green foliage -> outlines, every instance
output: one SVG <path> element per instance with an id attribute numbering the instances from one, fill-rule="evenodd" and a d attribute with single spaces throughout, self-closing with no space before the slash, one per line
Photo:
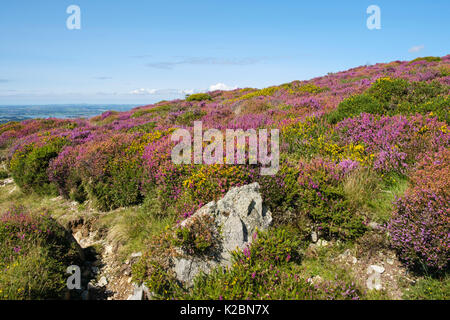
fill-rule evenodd
<path id="1" fill-rule="evenodd" d="M 208 215 L 203 215 L 198 217 L 193 217 L 191 221 L 186 225 L 177 227 L 175 231 L 175 235 L 173 241 L 174 245 L 183 249 L 183 250 L 191 255 L 203 255 L 218 247 L 220 242 L 220 230 L 216 225 L 213 217 Z"/>
<path id="2" fill-rule="evenodd" d="M 448 124 L 450 124 L 450 114 L 449 110 L 450 106 L 450 97 L 438 95 L 424 102 L 414 105 L 410 103 L 404 103 L 400 104 L 398 109 L 399 113 L 406 114 L 415 114 L 413 113 L 427 114 L 430 116 L 436 116 L 440 121 L 444 121 Z"/>
<path id="3" fill-rule="evenodd" d="M 321 230 L 329 237 L 338 237 L 344 239 L 356 238 L 365 232 L 364 219 L 362 215 L 352 207 L 352 203 L 348 198 L 341 178 L 342 174 L 334 164 L 319 158 L 308 163 L 302 161 L 299 166 L 287 165 L 286 160 L 282 164 L 278 173 L 272 177 L 262 177 L 260 183 L 264 200 L 272 211 L 275 223 L 281 225 L 291 225 L 296 227 L 298 233 L 306 237 L 310 232 L 312 225 Z"/>
<path id="4" fill-rule="evenodd" d="M 149 114 L 153 112 L 153 109 L 140 109 L 136 111 L 131 115 L 131 118 L 137 118 L 141 117 L 146 114 Z"/>
<path id="5" fill-rule="evenodd" d="M 305 166 L 299 177 L 299 182 L 302 187 L 300 194 L 298 206 L 300 214 L 308 216 L 312 221 L 316 228 L 322 231 L 329 237 L 335 236 L 344 239 L 349 239 L 356 238 L 362 235 L 366 230 L 364 223 L 364 217 L 356 211 L 352 210 L 350 201 L 347 198 L 341 182 L 337 177 L 337 173 L 332 165 L 322 162 L 312 163 L 313 167 Z"/>
<path id="6" fill-rule="evenodd" d="M 346 99 L 341 102 L 336 110 L 332 112 L 328 115 L 328 121 L 333 124 L 337 123 L 346 118 L 352 117 L 364 112 L 365 113 L 380 113 L 380 105 L 375 97 L 365 94 L 350 97 Z"/>
<path id="7" fill-rule="evenodd" d="M 176 123 L 180 125 L 190 126 L 193 125 L 193 122 L 200 119 L 205 115 L 206 115 L 206 112 L 204 111 L 194 110 L 196 111 L 188 111 L 182 114 L 176 118 Z"/>
<path id="8" fill-rule="evenodd" d="M 341 79 L 340 82 L 343 83 L 350 83 L 359 81 L 364 79 L 368 79 L 371 77 L 363 75 L 362 76 L 354 77 L 355 78 Z"/>
<path id="9" fill-rule="evenodd" d="M 156 296 L 156 298 L 169 298 L 181 289 L 177 283 L 176 277 L 171 268 L 171 262 L 170 258 L 173 254 L 172 239 L 172 235 L 170 231 L 165 231 L 159 235 L 155 235 L 150 243 L 148 248 L 139 261 L 132 266 L 132 277 L 135 282 L 140 283 L 144 283 Z"/>
<path id="10" fill-rule="evenodd" d="M 232 187 L 244 185 L 251 182 L 251 173 L 245 165 L 226 165 L 214 164 L 212 165 L 196 165 L 187 177 L 183 182 L 183 186 L 187 195 L 192 203 L 198 204 L 200 203 L 205 204 L 222 196 Z"/>
<path id="11" fill-rule="evenodd" d="M 66 271 L 67 266 L 80 263 L 76 243 L 70 240 L 69 233 L 46 213 L 32 214 L 22 207 L 14 207 L 0 216 L 0 270 L 0 299 L 60 299 L 64 298 Z"/>
<path id="12" fill-rule="evenodd" d="M 405 290 L 403 294 L 403 299 L 412 300 L 450 300 L 450 276 L 446 275 L 441 279 L 439 279 L 428 277 L 420 279 L 412 286 Z"/>
<path id="13" fill-rule="evenodd" d="M 56 188 L 54 184 L 50 182 L 47 173 L 48 166 L 51 160 L 56 157 L 63 147 L 63 146 L 67 144 L 67 139 L 56 137 L 48 140 L 42 145 L 31 144 L 26 146 L 21 150 L 16 152 L 13 156 L 10 163 L 10 169 L 15 182 L 22 188 L 27 191 L 32 190 L 39 194 L 56 194 Z"/>
<path id="14" fill-rule="evenodd" d="M 322 88 L 311 83 L 307 83 L 309 84 L 305 84 L 295 89 L 294 91 L 301 92 L 305 92 L 313 94 L 315 94 L 323 92 L 329 90 L 329 88 L 327 87 Z"/>
<path id="15" fill-rule="evenodd" d="M 7 171 L 1 170 L 0 171 L 0 179 L 5 179 L 9 177 L 9 173 Z"/>
<path id="16" fill-rule="evenodd" d="M 330 113 L 327 118 L 330 123 L 334 124 L 346 118 L 350 118 L 363 113 L 390 115 L 401 114 L 411 114 L 420 113 L 425 114 L 431 112 L 435 113 L 440 119 L 448 121 L 448 97 L 449 87 L 436 81 L 432 82 L 409 82 L 404 79 L 393 79 L 388 77 L 378 79 L 365 93 L 344 99 L 339 105 L 337 109 Z"/>
<path id="17" fill-rule="evenodd" d="M 109 174 L 97 182 L 83 184 L 90 198 L 94 200 L 96 207 L 102 211 L 106 211 L 121 207 L 125 207 L 142 203 L 144 197 L 140 190 L 142 173 L 142 169 L 133 161 L 125 159 L 117 159 L 117 161 L 113 161 L 109 164 L 108 171 Z M 75 195 L 79 195 L 78 191 Z"/>
<path id="18" fill-rule="evenodd" d="M 239 96 L 239 100 L 244 100 L 249 99 L 260 96 L 270 96 L 272 95 L 279 90 L 279 87 L 272 86 L 274 87 L 270 87 L 255 91 L 248 93 L 240 97 Z"/>
<path id="19" fill-rule="evenodd" d="M 196 93 L 198 94 L 193 94 L 189 95 L 186 97 L 186 101 L 191 101 L 189 102 L 195 101 L 199 101 L 212 100 L 212 98 L 209 94 L 203 93 Z"/>
<path id="20" fill-rule="evenodd" d="M 409 84 L 407 80 L 398 78 L 393 79 L 388 77 L 386 78 L 381 78 L 374 82 L 367 92 L 370 96 L 374 98 L 384 107 L 388 107 L 392 104 L 394 104 L 399 100 L 408 94 L 408 90 Z"/>
<path id="21" fill-rule="evenodd" d="M 263 233 L 259 231 L 250 247 L 243 250 L 234 252 L 232 268 L 215 268 L 209 275 L 201 274 L 195 278 L 193 287 L 180 297 L 184 299 L 223 299 L 227 300 L 262 299 L 346 299 L 357 298 L 358 294 L 352 287 L 348 288 L 342 284 L 327 282 L 314 286 L 299 275 L 300 269 L 298 264 L 300 260 L 299 250 L 301 241 L 292 230 L 280 229 L 275 229 Z"/>
<path id="22" fill-rule="evenodd" d="M 49 250 L 41 247 L 38 247 L 30 249 L 27 255 L 19 257 L 0 274 L 0 300 L 29 300 L 52 299 L 60 299 L 64 298 L 64 292 L 66 289 L 66 277 L 64 273 L 64 266 L 58 261 L 51 257 Z"/>
<path id="23" fill-rule="evenodd" d="M 442 60 L 440 57 L 437 57 L 430 56 L 426 57 L 420 57 L 413 60 L 408 63 L 411 64 L 415 62 L 421 61 L 432 62 L 438 62 Z"/>
<path id="24" fill-rule="evenodd" d="M 156 122 L 154 121 L 150 121 L 150 122 L 130 128 L 129 132 L 134 132 L 147 133 L 151 133 L 156 126 Z"/>

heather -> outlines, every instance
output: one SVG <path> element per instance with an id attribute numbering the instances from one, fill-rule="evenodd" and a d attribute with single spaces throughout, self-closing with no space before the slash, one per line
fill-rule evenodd
<path id="1" fill-rule="evenodd" d="M 0 267 L 2 271 L 0 275 L 0 299 L 57 299 L 61 298 L 66 289 L 65 282 L 65 270 L 68 265 L 79 262 L 77 250 L 75 243 L 70 241 L 66 230 L 50 217 L 49 212 L 31 212 L 23 207 L 13 207 L 0 215 L 0 241 L 1 245 L 0 256 Z"/>
<path id="2" fill-rule="evenodd" d="M 238 299 L 351 299 L 372 297 L 347 275 L 337 269 L 329 270 L 324 264 L 335 264 L 331 259 L 318 265 L 322 252 L 341 254 L 330 248 L 309 250 L 314 235 L 336 247 L 342 245 L 349 249 L 365 243 L 366 252 L 376 251 L 377 243 L 366 243 L 365 239 L 378 239 L 396 253 L 402 267 L 420 277 L 427 275 L 438 287 L 448 273 L 449 245 L 449 150 L 450 138 L 449 125 L 450 55 L 363 66 L 305 81 L 295 81 L 262 89 L 250 88 L 193 94 L 183 100 L 163 101 L 124 112 L 109 111 L 89 119 L 64 120 L 56 119 L 37 119 L 0 125 L 0 149 L 6 168 L 0 170 L 0 180 L 12 176 L 23 195 L 42 198 L 60 196 L 104 216 L 112 237 L 116 236 L 127 252 L 137 250 L 144 252 L 141 261 L 133 268 L 133 279 L 147 285 L 159 298 Z M 258 181 L 264 202 L 273 215 L 273 225 L 268 232 L 255 235 L 255 242 L 243 252 L 236 252 L 231 268 L 217 268 L 211 274 L 198 276 L 192 288 L 177 283 L 170 269 L 169 255 L 177 245 L 197 257 L 207 255 L 221 232 L 204 220 L 182 227 L 179 223 L 210 201 L 221 199 L 231 188 L 250 184 Z M 170 136 L 178 128 L 187 129 L 192 134 L 194 121 L 202 121 L 203 130 L 218 129 L 225 135 L 226 129 L 280 129 L 280 170 L 273 176 L 260 176 L 260 164 L 173 164 L 170 153 L 176 144 Z M 35 250 L 29 257 L 36 263 L 52 252 Z M 12 253 L 19 243 L 8 242 L 7 246 Z M 304 271 L 313 265 L 314 275 Z M 425 295 L 417 285 L 417 297 Z M 319 276 L 323 279 L 312 282 L 311 278 Z"/>
<path id="3" fill-rule="evenodd" d="M 413 184 L 403 197 L 398 199 L 395 204 L 395 209 L 388 227 L 393 245 L 399 252 L 400 256 L 407 264 L 429 272 L 443 272 L 447 269 L 450 255 L 449 218 L 450 210 L 447 206 L 450 202 L 450 194 L 448 162 L 450 154 L 448 149 L 442 149 L 441 151 L 426 158 L 420 162 L 412 178 Z"/>

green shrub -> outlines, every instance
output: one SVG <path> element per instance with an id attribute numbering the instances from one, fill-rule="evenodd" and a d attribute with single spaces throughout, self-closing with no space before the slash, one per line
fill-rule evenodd
<path id="1" fill-rule="evenodd" d="M 206 116 L 206 112 L 204 111 L 194 110 L 196 111 L 188 111 L 182 114 L 176 118 L 176 124 L 188 126 L 190 126 L 192 125 L 194 121 L 201 119 L 205 114 Z"/>
<path id="2" fill-rule="evenodd" d="M 157 298 L 168 298 L 174 296 L 174 294 L 180 290 L 180 287 L 177 282 L 176 277 L 171 268 L 172 266 L 171 257 L 173 256 L 172 235 L 171 231 L 166 231 L 154 237 L 149 243 L 148 250 L 144 253 L 139 261 L 132 266 L 132 277 L 135 282 L 145 284 L 149 290 L 155 294 Z"/>
<path id="3" fill-rule="evenodd" d="M 141 186 L 142 170 L 135 162 L 125 159 L 117 159 L 117 161 L 112 161 L 107 168 L 108 174 L 103 177 L 99 180 L 91 183 L 88 182 L 82 185 L 83 189 L 85 188 L 90 198 L 94 200 L 94 204 L 99 210 L 106 211 L 121 207 L 125 207 L 142 203 L 144 197 L 141 191 Z M 72 196 L 77 196 L 83 197 L 82 190 L 77 189 L 75 194 Z"/>
<path id="4" fill-rule="evenodd" d="M 80 260 L 76 242 L 70 240 L 69 233 L 46 213 L 32 214 L 22 207 L 14 207 L 0 216 L 0 270 L 0 299 L 63 299 L 65 290 L 66 269 L 69 265 L 80 264 Z"/>
<path id="5" fill-rule="evenodd" d="M 9 173 L 7 171 L 1 170 L 0 171 L 0 179 L 7 179 L 9 177 Z"/>
<path id="6" fill-rule="evenodd" d="M 181 226 L 176 228 L 173 242 L 175 246 L 181 247 L 185 252 L 191 255 L 204 255 L 218 247 L 220 242 L 220 230 L 216 225 L 213 217 L 208 215 L 203 215 L 199 217 L 193 217 L 191 222 L 185 226 Z"/>
<path id="7" fill-rule="evenodd" d="M 135 126 L 131 128 L 130 128 L 129 132 L 134 133 L 134 132 L 149 133 L 153 132 L 155 127 L 156 127 L 156 123 L 155 121 L 151 121 L 144 124 Z"/>
<path id="8" fill-rule="evenodd" d="M 354 117 L 362 113 L 390 115 L 401 114 L 413 114 L 418 113 L 425 114 L 429 112 L 433 112 L 442 120 L 448 120 L 448 99 L 449 87 L 444 85 L 437 81 L 429 82 L 409 82 L 403 79 L 380 78 L 363 94 L 350 97 L 344 100 L 339 104 L 337 109 L 328 114 L 327 118 L 330 123 L 334 124 L 348 118 Z"/>
<path id="9" fill-rule="evenodd" d="M 319 158 L 308 163 L 300 162 L 300 172 L 298 182 L 301 187 L 298 204 L 298 214 L 307 216 L 311 219 L 315 227 L 329 237 L 337 237 L 343 239 L 351 239 L 361 236 L 366 230 L 364 223 L 364 217 L 359 213 L 352 209 L 350 201 L 347 198 L 343 186 L 342 173 L 339 168 L 335 164 Z"/>
<path id="10" fill-rule="evenodd" d="M 54 137 L 56 138 L 50 138 L 45 144 L 41 145 L 30 144 L 14 154 L 10 163 L 10 169 L 15 182 L 22 188 L 27 191 L 32 190 L 39 194 L 57 194 L 56 186 L 50 182 L 47 173 L 48 166 L 51 160 L 56 157 L 63 147 L 67 144 L 67 140 L 64 138 Z"/>
<path id="11" fill-rule="evenodd" d="M 131 115 L 131 118 L 138 118 L 146 114 L 152 113 L 153 111 L 153 109 L 140 109 L 136 111 Z"/>
<path id="12" fill-rule="evenodd" d="M 381 106 L 379 102 L 373 96 L 365 94 L 353 96 L 344 100 L 339 104 L 337 109 L 332 112 L 328 115 L 328 121 L 333 124 L 337 123 L 343 120 L 343 119 L 353 117 L 361 113 L 370 113 L 374 114 L 378 113 L 382 113 Z"/>
<path id="13" fill-rule="evenodd" d="M 408 63 L 409 64 L 411 64 L 415 62 L 422 61 L 433 62 L 437 62 L 441 61 L 441 58 L 439 57 L 427 56 L 429 57 L 420 57 L 413 60 Z"/>
<path id="14" fill-rule="evenodd" d="M 212 100 L 212 98 L 209 94 L 203 93 L 196 93 L 198 94 L 193 94 L 189 95 L 186 97 L 186 101 L 199 101 Z"/>
<path id="15" fill-rule="evenodd" d="M 344 239 L 349 239 L 358 237 L 364 233 L 366 229 L 363 223 L 364 219 L 362 215 L 352 207 L 352 202 L 347 197 L 343 184 L 342 173 L 334 163 L 318 158 L 309 162 L 301 161 L 298 166 L 289 165 L 285 160 L 282 164 L 278 173 L 274 176 L 260 178 L 261 191 L 265 202 L 273 213 L 275 225 L 287 225 L 296 226 L 298 234 L 306 238 L 310 233 L 312 227 L 318 228 L 328 237 L 338 237 Z"/>
<path id="16" fill-rule="evenodd" d="M 376 99 L 378 102 L 382 104 L 384 108 L 389 108 L 391 104 L 395 104 L 396 100 L 400 100 L 400 99 L 408 94 L 408 90 L 409 84 L 407 80 L 398 78 L 391 78 L 387 77 L 377 79 L 367 91 L 368 94 Z"/>
<path id="17" fill-rule="evenodd" d="M 421 103 L 414 105 L 410 103 L 402 103 L 398 109 L 399 113 L 406 114 L 413 114 L 418 113 L 431 116 L 436 116 L 440 121 L 444 121 L 450 124 L 450 115 L 449 111 L 450 101 L 450 96 L 437 96 Z"/>

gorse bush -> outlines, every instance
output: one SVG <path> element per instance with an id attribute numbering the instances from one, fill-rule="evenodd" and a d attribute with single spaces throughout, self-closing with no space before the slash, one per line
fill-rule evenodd
<path id="1" fill-rule="evenodd" d="M 351 207 L 343 188 L 343 177 L 344 173 L 340 167 L 334 163 L 320 158 L 315 158 L 309 162 L 301 161 L 297 166 L 283 165 L 277 175 L 270 177 L 262 177 L 260 182 L 262 194 L 266 203 L 273 212 L 274 220 L 276 224 L 296 226 L 299 232 L 305 236 L 310 235 L 310 229 L 315 228 L 319 229 L 328 237 L 337 237 L 345 239 L 358 237 L 365 232 L 364 217 Z"/>
<path id="2" fill-rule="evenodd" d="M 10 169 L 15 180 L 18 185 L 25 190 L 31 190 L 41 194 L 54 194 L 56 190 L 55 186 L 50 182 L 47 173 L 47 169 L 51 160 L 56 157 L 63 147 L 68 143 L 65 138 L 55 137 L 42 138 L 38 143 L 32 143 L 23 147 L 14 153 L 10 163 Z"/>
<path id="3" fill-rule="evenodd" d="M 438 62 L 442 60 L 440 57 L 437 57 L 430 56 L 426 57 L 420 57 L 415 59 L 408 63 L 411 64 L 412 64 L 419 61 L 434 62 Z"/>
<path id="4" fill-rule="evenodd" d="M 332 123 L 336 123 L 346 118 L 357 116 L 362 113 L 395 115 L 396 114 L 411 114 L 420 113 L 425 114 L 433 111 L 436 114 L 443 120 L 448 112 L 448 95 L 450 88 L 436 81 L 430 83 L 424 82 L 409 82 L 404 79 L 394 79 L 387 77 L 377 79 L 365 93 L 347 98 L 340 103 L 337 109 L 328 115 L 328 120 Z"/>
<path id="5" fill-rule="evenodd" d="M 211 96 L 209 94 L 203 93 L 196 93 L 198 94 L 193 94 L 189 95 L 186 97 L 186 101 L 199 101 L 212 100 Z"/>
<path id="6" fill-rule="evenodd" d="M 349 239 L 357 237 L 361 235 L 365 232 L 364 217 L 351 207 L 349 202 L 346 198 L 342 183 L 343 171 L 337 166 L 331 162 L 319 158 L 307 163 L 302 161 L 299 166 L 300 172 L 298 182 L 301 187 L 298 208 L 299 206 L 299 213 L 310 218 L 316 228 L 329 237 L 336 236 L 343 239 Z"/>
<path id="7" fill-rule="evenodd" d="M 132 136 L 117 135 L 104 143 L 92 145 L 93 149 L 86 152 L 80 163 L 79 168 L 82 178 L 84 186 L 90 198 L 93 199 L 97 207 L 102 210 L 107 210 L 141 203 L 144 199 L 140 189 L 142 177 L 142 168 L 138 162 L 134 154 L 128 154 L 127 151 L 133 140 Z M 99 157 L 100 153 L 103 156 Z"/>
<path id="8" fill-rule="evenodd" d="M 192 173 L 183 181 L 183 185 L 192 202 L 197 203 L 205 204 L 222 196 L 232 187 L 241 186 L 251 182 L 256 176 L 256 170 L 246 165 L 224 165 L 218 164 L 216 165 L 197 165 L 192 169 Z"/>
<path id="9" fill-rule="evenodd" d="M 0 299 L 62 299 L 66 286 L 65 281 L 66 277 L 65 273 L 67 266 L 80 262 L 75 241 L 70 241 L 68 232 L 54 221 L 47 213 L 32 214 L 23 207 L 14 207 L 0 215 L 0 267 L 2 271 L 0 275 Z"/>
<path id="10" fill-rule="evenodd" d="M 334 124 L 339 122 L 346 118 L 352 117 L 361 113 L 368 113 L 372 114 L 383 113 L 380 105 L 376 98 L 366 94 L 363 94 L 350 97 L 341 102 L 338 107 L 335 111 L 329 114 L 328 119 L 330 123 Z"/>

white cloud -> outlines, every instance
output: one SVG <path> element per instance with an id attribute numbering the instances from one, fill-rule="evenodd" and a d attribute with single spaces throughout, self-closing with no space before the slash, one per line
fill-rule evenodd
<path id="1" fill-rule="evenodd" d="M 238 88 L 236 87 L 232 87 L 227 85 L 223 83 L 218 83 L 213 85 L 212 84 L 209 88 L 209 91 L 223 90 L 227 91 L 228 90 L 233 90 Z"/>
<path id="2" fill-rule="evenodd" d="M 194 93 L 197 92 L 196 90 L 192 89 L 183 89 L 185 90 L 180 90 L 180 94 L 187 95 L 185 94 L 189 94 L 189 95 Z"/>
<path id="3" fill-rule="evenodd" d="M 130 92 L 130 94 L 135 95 L 151 95 L 157 93 L 158 90 L 156 89 L 149 89 L 139 88 L 141 89 L 137 89 Z"/>
<path id="4" fill-rule="evenodd" d="M 424 49 L 424 45 L 417 45 L 419 46 L 414 46 L 409 49 L 408 51 L 411 53 L 416 53 Z"/>

